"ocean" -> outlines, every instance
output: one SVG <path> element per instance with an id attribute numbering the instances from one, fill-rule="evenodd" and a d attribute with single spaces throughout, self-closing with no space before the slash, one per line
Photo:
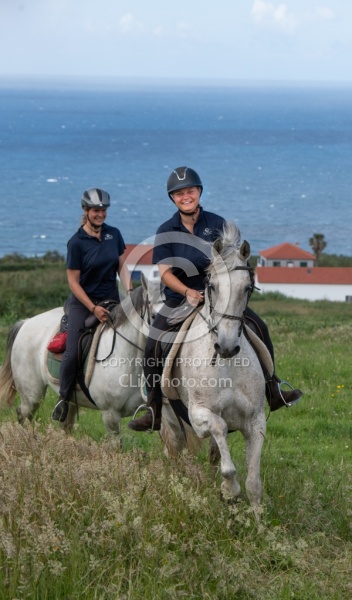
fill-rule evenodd
<path id="1" fill-rule="evenodd" d="M 233 85 L 166 83 L 97 82 L 91 85 L 41 81 L 20 83 L 3 79 L 0 83 L 0 165 L 1 171 L 0 256 L 17 253 L 27 256 L 42 256 L 49 251 L 56 251 L 65 256 L 67 240 L 80 225 L 82 192 L 89 187 L 101 187 L 109 192 L 112 200 L 107 222 L 118 227 L 127 243 L 151 242 L 157 227 L 174 213 L 173 206 L 166 193 L 166 180 L 172 169 L 186 164 L 198 171 L 204 184 L 203 207 L 237 223 L 244 238 L 250 242 L 253 255 L 268 247 L 288 241 L 310 251 L 309 238 L 315 233 L 324 233 L 327 252 L 352 256 L 352 87 L 237 84 Z"/>

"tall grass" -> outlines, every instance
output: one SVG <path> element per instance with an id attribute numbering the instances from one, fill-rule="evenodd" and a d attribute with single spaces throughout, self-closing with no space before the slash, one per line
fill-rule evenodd
<path id="1" fill-rule="evenodd" d="M 208 466 L 205 449 L 198 457 L 183 455 L 176 462 L 164 458 L 159 436 L 131 432 L 123 422 L 123 449 L 106 439 L 99 413 L 89 410 L 81 411 L 73 436 L 65 436 L 56 424 L 50 423 L 50 412 L 55 400 L 52 392 L 43 403 L 33 424 L 24 428 L 16 424 L 15 412 L 9 409 L 0 414 L 0 599 L 115 599 L 122 600 L 191 598 L 196 599 L 348 599 L 352 593 L 352 516 L 351 437 L 352 395 L 350 353 L 352 331 L 351 304 L 295 301 L 278 297 L 254 295 L 251 305 L 268 323 L 274 342 L 278 374 L 303 389 L 305 395 L 299 404 L 289 410 L 283 409 L 270 415 L 262 460 L 262 473 L 264 492 L 261 524 L 257 525 L 246 499 L 232 506 L 221 501 L 219 491 L 220 477 Z M 243 484 L 246 470 L 242 438 L 233 433 L 230 437 L 231 451 Z M 2 348 L 10 312 L 0 318 Z M 13 295 L 13 304 L 18 307 L 18 299 Z"/>

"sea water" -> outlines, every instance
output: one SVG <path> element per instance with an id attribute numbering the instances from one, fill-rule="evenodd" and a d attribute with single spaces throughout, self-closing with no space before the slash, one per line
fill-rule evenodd
<path id="1" fill-rule="evenodd" d="M 197 170 L 204 184 L 202 207 L 237 223 L 244 238 L 250 242 L 253 253 L 283 242 L 299 243 L 300 247 L 310 250 L 309 239 L 314 233 L 323 233 L 327 243 L 326 252 L 352 256 L 351 209 L 352 172 L 352 88 L 327 86 L 231 85 L 202 85 L 114 82 L 87 86 L 83 84 L 1 81 L 0 86 L 0 167 L 1 171 L 0 256 L 17 252 L 26 256 L 41 256 L 55 250 L 65 256 L 67 240 L 80 225 L 82 192 L 89 187 L 101 187 L 110 193 L 112 201 L 106 221 L 120 229 L 126 243 L 150 242 L 158 226 L 175 211 L 166 191 L 166 180 L 173 167 L 187 165 Z"/>

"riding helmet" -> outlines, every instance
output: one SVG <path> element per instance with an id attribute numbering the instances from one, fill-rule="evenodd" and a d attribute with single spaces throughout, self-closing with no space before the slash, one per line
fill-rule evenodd
<path id="1" fill-rule="evenodd" d="M 172 201 L 172 193 L 181 189 L 191 187 L 199 187 L 202 193 L 203 189 L 203 185 L 198 173 L 194 170 L 188 167 L 179 167 L 174 169 L 168 178 L 167 183 L 167 192 Z"/>
<path id="2" fill-rule="evenodd" d="M 97 188 L 90 188 L 84 192 L 81 201 L 82 208 L 108 208 L 110 205 L 110 195 L 105 191 L 101 189 Z"/>

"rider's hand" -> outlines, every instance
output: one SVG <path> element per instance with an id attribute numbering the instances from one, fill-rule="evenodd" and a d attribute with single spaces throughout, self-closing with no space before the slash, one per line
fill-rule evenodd
<path id="1" fill-rule="evenodd" d="M 197 290 L 196 290 L 189 288 L 186 294 L 186 298 L 188 302 L 192 306 L 198 306 L 198 304 L 202 303 L 204 300 L 203 294 Z"/>
<path id="2" fill-rule="evenodd" d="M 94 311 L 95 316 L 97 317 L 100 322 L 106 322 L 108 318 L 109 314 L 109 311 L 105 308 L 103 306 L 97 305 Z"/>

